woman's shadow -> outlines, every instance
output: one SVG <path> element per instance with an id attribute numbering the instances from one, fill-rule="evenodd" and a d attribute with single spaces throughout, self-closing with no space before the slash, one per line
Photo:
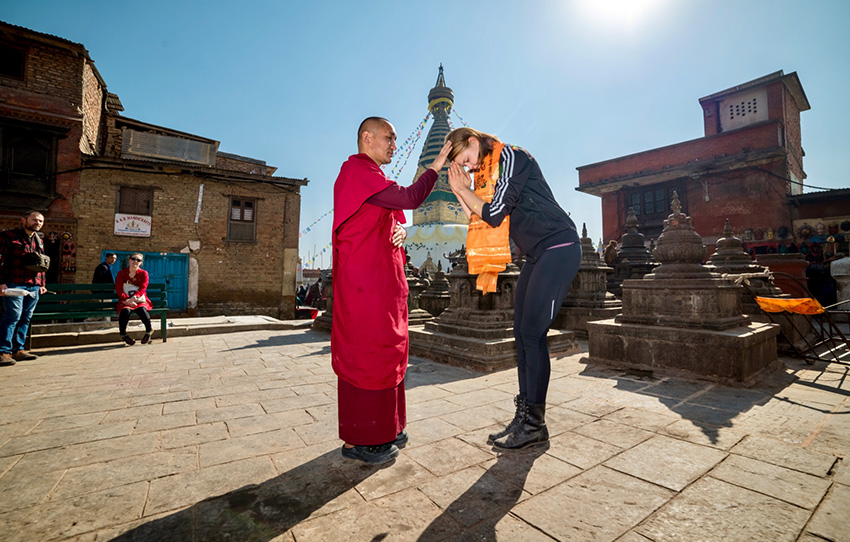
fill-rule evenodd
<path id="1" fill-rule="evenodd" d="M 258 542 L 266 542 L 286 532 L 319 511 L 324 515 L 349 506 L 351 501 L 341 497 L 381 468 L 391 467 L 393 462 L 377 467 L 344 460 L 337 448 L 261 484 L 243 487 L 223 495 L 208 498 L 188 508 L 167 516 L 156 519 L 138 526 L 113 539 L 120 542 L 185 540 L 204 541 L 232 540 Z"/>
<path id="2" fill-rule="evenodd" d="M 521 451 L 505 452 L 498 456 L 497 461 L 471 486 L 428 525 L 417 541 L 422 542 L 434 542 L 442 540 L 497 541 L 496 529 L 498 524 L 514 507 L 520 500 L 529 473 L 535 461 L 550 448 L 547 442 Z M 459 528 L 447 537 L 447 525 L 457 523 Z"/>

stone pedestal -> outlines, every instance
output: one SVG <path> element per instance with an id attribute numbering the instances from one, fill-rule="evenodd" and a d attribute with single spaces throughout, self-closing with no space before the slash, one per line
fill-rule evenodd
<path id="1" fill-rule="evenodd" d="M 783 293 L 790 295 L 792 297 L 809 297 L 808 295 L 798 282 L 780 273 L 788 274 L 799 280 L 803 285 L 807 284 L 806 270 L 809 264 L 805 259 L 804 255 L 796 253 L 794 254 L 770 254 L 758 255 L 756 258 L 759 264 L 768 268 L 774 274 L 774 284 L 781 289 Z"/>
<path id="2" fill-rule="evenodd" d="M 312 325 L 312 329 L 329 333 L 331 332 L 332 322 L 333 294 L 333 280 L 332 273 L 328 272 L 326 276 L 326 282 L 325 286 L 327 309 L 315 319 Z"/>
<path id="3" fill-rule="evenodd" d="M 451 295 L 449 308 L 423 326 L 410 326 L 410 350 L 412 354 L 452 365 L 483 371 L 491 371 L 516 367 L 516 344 L 513 336 L 514 294 L 520 270 L 510 263 L 504 272 L 498 275 L 496 292 L 484 295 L 474 286 L 478 275 L 469 275 L 464 258 L 457 263 L 448 277 Z M 577 352 L 578 348 L 572 332 L 552 330 L 548 337 L 550 353 L 556 354 Z"/>
<path id="4" fill-rule="evenodd" d="M 451 299 L 449 284 L 440 261 L 429 285 L 419 298 L 419 306 L 433 316 L 439 316 L 442 312 L 448 308 Z"/>
<path id="5" fill-rule="evenodd" d="M 573 330 L 578 338 L 587 338 L 587 321 L 611 319 L 621 311 L 622 303 L 607 291 L 607 274 L 614 270 L 602 262 L 592 243 L 591 239 L 587 236 L 586 225 L 583 225 L 581 242 L 582 250 L 582 261 L 577 275 L 572 284 L 559 312 L 556 316 L 551 327 L 555 329 Z"/>
<path id="6" fill-rule="evenodd" d="M 751 386 L 767 374 L 782 368 L 777 358 L 776 345 L 777 325 L 752 322 L 741 311 L 741 287 L 700 264 L 706 250 L 699 234 L 693 230 L 691 218 L 682 213 L 675 191 L 672 206 L 673 212 L 664 223 L 664 229 L 658 240 L 654 255 L 661 265 L 641 279 L 623 281 L 623 313 L 612 320 L 588 323 L 589 363 L 709 380 L 727 384 Z"/>
<path id="7" fill-rule="evenodd" d="M 711 380 L 727 385 L 750 387 L 766 376 L 782 368 L 781 362 L 777 362 L 776 339 L 778 328 L 774 325 L 758 322 L 721 331 L 667 327 L 622 323 L 613 319 L 588 323 L 589 333 L 588 346 L 590 354 L 587 362 L 626 369 L 648 371 L 665 375 Z"/>
<path id="8" fill-rule="evenodd" d="M 622 297 L 622 281 L 629 279 L 638 279 L 651 272 L 659 264 L 653 258 L 651 252 L 646 248 L 644 235 L 639 232 L 639 225 L 633 210 L 629 208 L 626 223 L 626 231 L 623 235 L 613 273 L 608 275 L 607 290 L 617 297 Z"/>

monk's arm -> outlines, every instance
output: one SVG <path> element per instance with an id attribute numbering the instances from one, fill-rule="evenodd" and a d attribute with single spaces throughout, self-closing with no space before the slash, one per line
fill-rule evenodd
<path id="1" fill-rule="evenodd" d="M 415 209 L 420 206 L 431 192 L 438 178 L 438 173 L 429 168 L 410 186 L 404 187 L 394 183 L 383 190 L 372 196 L 367 201 L 367 203 L 390 209 Z"/>

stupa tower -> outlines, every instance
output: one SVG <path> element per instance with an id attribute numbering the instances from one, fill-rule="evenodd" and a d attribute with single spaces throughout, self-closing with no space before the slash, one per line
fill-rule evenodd
<path id="1" fill-rule="evenodd" d="M 413 226 L 408 229 L 408 235 L 405 247 L 411 257 L 411 262 L 418 267 L 424 263 L 429 253 L 435 266 L 441 260 L 445 260 L 442 255 L 458 249 L 465 244 L 468 224 L 467 217 L 448 185 L 448 163 L 440 173 L 434 189 L 422 205 L 411 213 Z M 417 179 L 433 161 L 444 144 L 445 137 L 451 129 L 449 125 L 449 115 L 452 110 L 454 98 L 452 89 L 446 86 L 442 65 L 440 65 L 436 83 L 428 95 L 428 108 L 433 118 L 433 123 L 427 135 L 413 180 Z M 449 261 L 443 261 L 444 268 Z"/>

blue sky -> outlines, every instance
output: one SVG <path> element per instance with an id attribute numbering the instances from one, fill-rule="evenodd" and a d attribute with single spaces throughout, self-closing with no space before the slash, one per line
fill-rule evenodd
<path id="1" fill-rule="evenodd" d="M 560 203 L 580 226 L 584 221 L 595 243 L 601 234 L 601 200 L 575 191 L 579 179 L 575 167 L 703 136 L 699 98 L 778 70 L 797 72 L 813 108 L 801 115 L 807 184 L 828 188 L 847 188 L 850 168 L 850 100 L 846 99 L 850 81 L 850 2 L 839 0 L 577 0 L 384 2 L 196 1 L 147 2 L 6 0 L 0 8 L 0 20 L 84 44 L 112 92 L 121 96 L 126 116 L 219 140 L 220 150 L 261 159 L 279 168 L 278 175 L 311 180 L 302 191 L 302 229 L 332 208 L 332 185 L 342 162 L 356 151 L 356 128 L 364 117 L 378 114 L 392 120 L 402 142 L 427 113 L 427 92 L 434 84 L 440 62 L 455 96 L 455 108 L 472 127 L 498 134 L 504 141 L 527 148 L 537 158 Z M 300 252 L 305 261 L 330 242 L 330 216 L 302 237 Z M 419 152 L 417 148 L 398 181 L 410 184 Z M 331 265 L 328 252 L 315 262 Z"/>

